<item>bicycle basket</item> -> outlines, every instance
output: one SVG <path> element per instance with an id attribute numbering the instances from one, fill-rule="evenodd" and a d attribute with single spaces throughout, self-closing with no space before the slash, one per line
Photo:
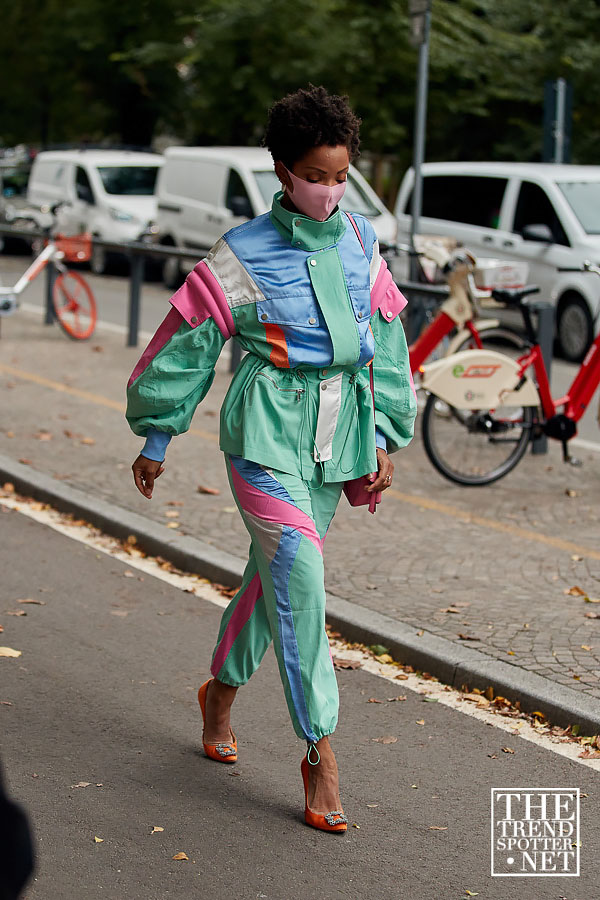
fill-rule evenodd
<path id="1" fill-rule="evenodd" d="M 92 250 L 92 238 L 90 233 L 84 233 L 79 235 L 69 236 L 61 234 L 57 234 L 54 239 L 57 249 L 64 254 L 64 260 L 68 262 L 85 262 L 90 259 Z"/>

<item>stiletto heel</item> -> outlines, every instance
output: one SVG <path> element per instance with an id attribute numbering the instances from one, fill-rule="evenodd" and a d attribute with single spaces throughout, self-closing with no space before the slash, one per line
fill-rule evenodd
<path id="1" fill-rule="evenodd" d="M 342 810 L 336 810 L 325 814 L 313 812 L 308 805 L 308 790 L 309 784 L 308 779 L 309 763 L 308 754 L 302 759 L 301 766 L 301 771 L 303 779 L 305 795 L 305 822 L 312 827 L 321 830 L 329 832 L 347 832 L 347 819 Z"/>
<path id="2" fill-rule="evenodd" d="M 237 762 L 237 739 L 232 729 L 230 728 L 232 739 L 231 741 L 212 743 L 207 743 L 203 741 L 203 748 L 206 755 L 210 758 L 218 762 L 231 763 Z M 206 716 L 206 696 L 209 683 L 215 679 L 209 679 L 198 689 L 198 700 L 202 713 L 204 724 Z"/>

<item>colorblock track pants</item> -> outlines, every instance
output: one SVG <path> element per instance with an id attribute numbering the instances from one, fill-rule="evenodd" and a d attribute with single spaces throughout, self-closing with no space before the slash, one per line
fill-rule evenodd
<path id="1" fill-rule="evenodd" d="M 235 686 L 244 685 L 259 665 L 272 639 L 294 731 L 299 737 L 312 743 L 333 732 L 337 724 L 339 700 L 337 683 L 325 628 L 325 596 L 322 545 L 339 500 L 343 482 L 325 483 L 319 487 L 296 476 L 266 468 L 237 456 L 226 456 L 227 471 L 233 495 L 251 537 L 250 552 L 241 587 L 224 611 L 211 665 L 211 674 L 222 682 Z"/>

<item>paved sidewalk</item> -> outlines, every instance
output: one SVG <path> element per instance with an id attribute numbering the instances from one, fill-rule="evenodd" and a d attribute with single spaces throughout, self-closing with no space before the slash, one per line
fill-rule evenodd
<path id="1" fill-rule="evenodd" d="M 393 456 L 396 469 L 393 489 L 387 491 L 381 508 L 375 517 L 341 504 L 326 544 L 327 592 L 461 645 L 477 648 L 489 656 L 544 677 L 594 699 L 600 699 L 600 620 L 585 616 L 600 609 L 569 589 L 576 587 L 592 599 L 600 599 L 600 454 L 581 450 L 582 470 L 562 465 L 559 446 L 552 444 L 547 457 L 528 456 L 513 474 L 489 488 L 470 490 L 446 483 L 428 464 L 418 436 L 408 449 Z M 174 440 L 168 452 L 166 472 L 157 483 L 154 501 L 146 502 L 134 489 L 129 468 L 142 442 L 130 433 L 122 416 L 125 383 L 142 349 L 125 349 L 122 336 L 100 331 L 90 344 L 68 343 L 56 328 L 44 328 L 36 318 L 22 313 L 3 322 L 0 344 L 0 388 L 4 412 L 0 426 L 0 452 L 83 491 L 169 525 L 241 558 L 247 553 L 248 539 L 230 495 L 217 439 L 219 406 L 228 384 L 227 360 L 223 357 L 211 392 L 196 413 L 191 433 Z M 219 495 L 196 492 L 198 486 L 219 490 Z"/>

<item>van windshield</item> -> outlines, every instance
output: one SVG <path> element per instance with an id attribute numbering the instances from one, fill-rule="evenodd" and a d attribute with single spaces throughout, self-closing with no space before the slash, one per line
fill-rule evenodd
<path id="1" fill-rule="evenodd" d="M 600 181 L 592 181 L 590 182 L 559 182 L 558 186 L 572 209 L 584 230 L 588 234 L 595 235 L 600 234 Z"/>
<path id="2" fill-rule="evenodd" d="M 348 178 L 348 183 L 340 205 L 341 208 L 371 218 L 375 217 L 381 214 L 379 209 L 374 205 L 350 174 Z M 274 170 L 267 171 L 255 171 L 254 174 L 265 205 L 270 208 L 274 194 L 282 188 Z"/>
<path id="3" fill-rule="evenodd" d="M 153 195 L 159 166 L 99 166 L 98 169 L 104 189 L 108 194 L 117 195 Z"/>

